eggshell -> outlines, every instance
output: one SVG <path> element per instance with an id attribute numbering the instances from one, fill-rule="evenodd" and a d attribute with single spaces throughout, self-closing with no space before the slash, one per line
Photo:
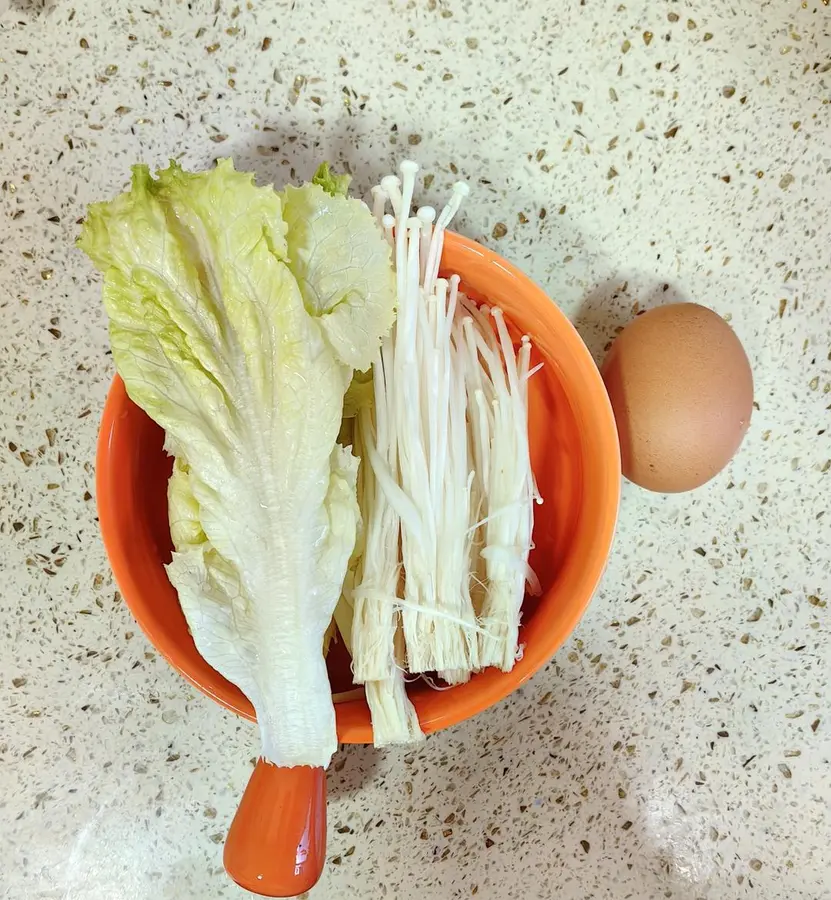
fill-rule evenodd
<path id="1" fill-rule="evenodd" d="M 694 489 L 711 479 L 728 463 L 738 449 L 750 422 L 753 400 L 753 376 L 744 349 L 729 325 L 711 309 L 689 302 L 658 307 L 634 319 L 616 339 L 601 370 L 615 414 L 620 441 L 623 474 L 638 485 L 656 492 L 679 492 Z"/>

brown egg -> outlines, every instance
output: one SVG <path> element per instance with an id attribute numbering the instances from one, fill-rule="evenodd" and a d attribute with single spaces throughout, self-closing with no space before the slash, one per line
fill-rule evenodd
<path id="1" fill-rule="evenodd" d="M 601 370 L 616 418 L 621 448 L 623 475 L 640 486 L 657 492 L 681 492 L 699 487 L 721 471 L 737 451 L 749 425 L 753 400 L 753 379 L 748 359 L 738 338 L 726 322 L 712 310 L 696 304 L 680 303 L 652 309 L 631 322 L 615 341 Z"/>

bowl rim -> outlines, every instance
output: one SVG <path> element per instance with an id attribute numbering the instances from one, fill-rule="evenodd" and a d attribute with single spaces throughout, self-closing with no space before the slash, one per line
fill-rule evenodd
<path id="1" fill-rule="evenodd" d="M 417 707 L 422 728 L 426 734 L 457 724 L 499 701 L 525 683 L 554 656 L 577 625 L 591 601 L 604 572 L 611 551 L 619 508 L 621 480 L 618 435 L 612 408 L 599 371 L 589 351 L 573 324 L 541 287 L 501 256 L 472 240 L 449 231 L 445 235 L 445 249 L 477 265 L 496 266 L 524 298 L 545 299 L 546 328 L 559 333 L 572 355 L 570 375 L 580 382 L 585 405 L 590 407 L 603 443 L 605 465 L 592 475 L 601 482 L 598 489 L 601 507 L 593 516 L 600 521 L 587 557 L 583 558 L 579 586 L 580 602 L 572 602 L 556 628 L 545 630 L 542 636 L 529 645 L 510 672 L 488 669 L 476 674 L 470 681 L 440 694 L 421 695 Z M 194 687 L 229 710 L 250 720 L 255 720 L 250 701 L 205 662 L 214 679 L 194 671 L 171 633 L 157 624 L 141 597 L 142 591 L 128 563 L 123 538 L 117 525 L 116 500 L 109 488 L 113 476 L 111 445 L 124 405 L 130 402 L 123 382 L 116 373 L 108 393 L 101 420 L 96 453 L 96 499 L 102 540 L 117 584 L 128 608 L 154 648 Z M 343 743 L 372 743 L 372 730 L 365 699 L 353 697 L 335 705 L 339 741 Z M 462 275 L 464 265 L 452 267 Z"/>

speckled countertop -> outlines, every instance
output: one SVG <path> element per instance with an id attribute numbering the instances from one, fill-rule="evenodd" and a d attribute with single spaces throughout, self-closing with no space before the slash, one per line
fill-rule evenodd
<path id="1" fill-rule="evenodd" d="M 192 690 L 157 657 L 119 600 L 96 529 L 92 469 L 97 423 L 112 372 L 97 276 L 71 244 L 87 203 L 119 191 L 134 161 L 202 167 L 224 154 L 268 180 L 308 176 L 319 159 L 348 164 L 362 188 L 408 153 L 432 172 L 431 200 L 460 175 L 475 187 L 462 227 L 526 269 L 570 313 L 596 356 L 637 307 L 691 297 L 729 317 L 755 366 L 757 409 L 741 454 L 712 484 L 692 495 L 662 497 L 625 486 L 617 542 L 602 588 L 574 636 L 545 671 L 505 702 L 410 753 L 347 747 L 330 771 L 330 860 L 314 899 L 583 898 L 821 900 L 831 891 L 831 515 L 826 515 L 831 489 L 831 224 L 831 9 L 821 0 L 783 2 L 566 0 L 560 3 L 451 0 L 127 3 L 57 0 L 42 6 L 7 0 L 0 24 L 0 438 L 0 896 L 9 900 L 181 900 L 241 897 L 221 871 L 222 840 L 258 747 L 254 730 Z"/>

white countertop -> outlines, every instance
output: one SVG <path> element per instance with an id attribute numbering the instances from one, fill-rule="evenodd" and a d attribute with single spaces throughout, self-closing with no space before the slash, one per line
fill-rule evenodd
<path id="1" fill-rule="evenodd" d="M 729 317 L 755 368 L 757 408 L 744 446 L 729 469 L 696 494 L 662 497 L 625 485 L 616 545 L 601 590 L 571 640 L 529 685 L 496 707 L 408 752 L 345 747 L 331 768 L 329 862 L 312 900 L 488 898 L 821 900 L 831 883 L 831 715 L 828 680 L 831 645 L 831 309 L 829 305 L 831 168 L 831 10 L 826 3 L 631 0 L 498 3 L 462 0 L 139 3 L 15 0 L 0 21 L 0 322 L 4 352 L 0 375 L 0 897 L 9 900 L 202 900 L 243 896 L 222 871 L 222 841 L 258 748 L 255 730 L 192 690 L 152 651 L 116 592 L 96 527 L 92 474 L 97 424 L 112 371 L 97 276 L 72 244 L 87 203 L 118 192 L 135 161 L 203 167 L 222 154 L 266 180 L 308 177 L 320 159 L 349 165 L 362 189 L 408 153 L 435 176 L 428 198 L 436 202 L 459 173 L 475 188 L 460 230 L 495 247 L 540 282 L 575 321 L 596 356 L 634 309 L 678 298 L 696 299 Z"/>

